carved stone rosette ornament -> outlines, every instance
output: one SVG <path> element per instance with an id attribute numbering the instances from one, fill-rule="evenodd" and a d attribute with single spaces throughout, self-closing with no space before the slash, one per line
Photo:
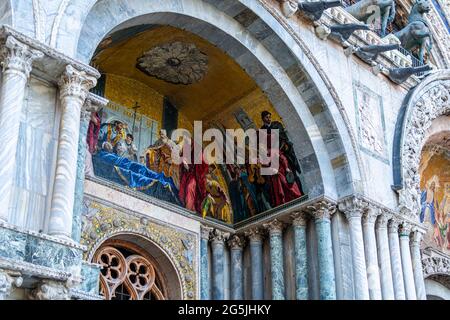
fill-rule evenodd
<path id="1" fill-rule="evenodd" d="M 207 73 L 209 60 L 207 55 L 200 51 L 194 43 L 175 42 L 164 44 L 156 47 L 144 53 L 143 57 L 138 60 L 138 68 L 149 75 L 173 84 L 180 84 L 189 85 L 201 81 Z"/>
<path id="2" fill-rule="evenodd" d="M 402 186 L 396 186 L 399 190 L 399 194 L 400 208 L 402 213 L 414 217 L 418 216 L 420 205 L 420 179 L 419 170 L 421 154 L 422 149 L 425 143 L 426 133 L 431 125 L 433 120 L 439 117 L 450 113 L 450 71 L 441 71 L 430 76 L 416 88 L 410 99 L 406 112 L 405 119 L 407 119 L 403 125 L 403 135 L 400 148 L 400 168 L 403 181 Z"/>

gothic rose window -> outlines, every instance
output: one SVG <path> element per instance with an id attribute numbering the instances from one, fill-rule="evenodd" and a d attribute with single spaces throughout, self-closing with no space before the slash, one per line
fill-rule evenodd
<path id="1" fill-rule="evenodd" d="M 167 298 L 161 274 L 151 259 L 137 252 L 131 248 L 123 247 L 104 246 L 95 254 L 94 261 L 102 266 L 100 282 L 100 294 L 104 296 L 106 300 L 166 300 Z"/>

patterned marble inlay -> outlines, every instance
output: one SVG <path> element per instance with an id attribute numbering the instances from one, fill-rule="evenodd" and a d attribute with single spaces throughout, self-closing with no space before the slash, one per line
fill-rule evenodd
<path id="1" fill-rule="evenodd" d="M 195 235 L 172 227 L 166 226 L 153 222 L 148 218 L 142 217 L 134 213 L 105 206 L 93 200 L 85 198 L 83 207 L 81 244 L 87 246 L 88 250 L 85 256 L 85 260 L 91 261 L 96 250 L 104 241 L 116 235 L 125 233 L 143 236 L 155 243 L 167 254 L 178 271 L 180 278 L 183 291 L 183 299 L 191 300 L 196 298 L 197 294 L 197 263 L 194 257 L 198 251 L 198 241 Z"/>

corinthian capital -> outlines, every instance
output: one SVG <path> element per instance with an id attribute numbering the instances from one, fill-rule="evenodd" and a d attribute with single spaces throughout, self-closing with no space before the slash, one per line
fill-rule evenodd
<path id="1" fill-rule="evenodd" d="M 310 206 L 308 206 L 308 208 L 311 212 L 311 214 L 314 218 L 316 220 L 330 220 L 332 215 L 337 211 L 337 209 L 336 205 L 331 203 L 327 201 L 320 201 Z"/>
<path id="2" fill-rule="evenodd" d="M 87 75 L 85 71 L 80 71 L 76 69 L 70 65 L 68 65 L 65 70 L 60 79 L 58 83 L 60 90 L 60 94 L 61 98 L 68 96 L 79 98 L 83 101 L 86 99 L 90 89 L 96 85 L 97 81 L 94 77 Z"/>
<path id="3" fill-rule="evenodd" d="M 70 295 L 69 290 L 65 284 L 59 282 L 48 280 L 42 280 L 38 285 L 29 295 L 30 300 L 70 300 Z"/>
<path id="4" fill-rule="evenodd" d="M 263 232 L 261 229 L 257 228 L 253 228 L 246 231 L 245 232 L 245 236 L 249 238 L 250 242 L 262 242 L 263 238 Z"/>
<path id="5" fill-rule="evenodd" d="M 417 229 L 413 229 L 411 236 L 411 245 L 414 246 L 418 246 L 420 247 L 423 237 L 423 231 L 421 231 Z"/>
<path id="6" fill-rule="evenodd" d="M 272 221 L 263 225 L 269 232 L 271 235 L 274 234 L 282 234 L 285 224 L 276 219 Z"/>
<path id="7" fill-rule="evenodd" d="M 309 219 L 310 219 L 310 215 L 306 212 L 296 212 L 292 214 L 291 217 L 293 219 L 292 224 L 295 226 L 302 227 L 306 227 Z"/>
<path id="8" fill-rule="evenodd" d="M 343 212 L 346 216 L 348 220 L 355 219 L 361 219 L 364 214 L 369 206 L 369 204 L 365 201 L 364 200 L 357 197 L 352 197 L 345 199 L 339 203 L 339 210 Z"/>
<path id="9" fill-rule="evenodd" d="M 388 223 L 391 218 L 392 220 L 392 214 L 388 213 L 387 211 L 381 210 L 381 213 L 378 218 L 376 223 L 376 227 L 380 229 L 385 228 L 383 229 L 387 229 Z"/>
<path id="10" fill-rule="evenodd" d="M 233 235 L 228 242 L 229 247 L 233 250 L 241 250 L 244 248 L 245 244 L 245 239 L 241 236 L 237 235 Z"/>
<path id="11" fill-rule="evenodd" d="M 396 218 L 392 218 L 389 222 L 388 225 L 389 233 L 398 233 L 400 224 L 401 224 L 401 221 Z"/>
<path id="12" fill-rule="evenodd" d="M 408 223 L 403 222 L 400 227 L 399 232 L 400 237 L 409 237 L 412 231 L 412 225 Z"/>
<path id="13" fill-rule="evenodd" d="M 209 240 L 210 238 L 211 233 L 213 229 L 214 228 L 207 227 L 202 225 L 200 231 L 201 238 L 204 239 Z"/>
<path id="14" fill-rule="evenodd" d="M 210 237 L 212 243 L 222 243 L 222 244 L 230 237 L 230 233 L 228 233 L 221 231 L 217 229 L 215 229 L 211 232 Z"/>
<path id="15" fill-rule="evenodd" d="M 32 49 L 29 46 L 22 43 L 12 36 L 8 36 L 3 46 L 0 50 L 0 58 L 2 61 L 3 72 L 13 72 L 27 79 L 29 76 L 32 69 L 32 65 L 35 60 L 40 59 L 45 55 L 42 52 Z"/>
<path id="16" fill-rule="evenodd" d="M 369 205 L 367 209 L 364 213 L 363 218 L 363 223 L 368 224 L 375 224 L 376 221 L 378 216 L 381 214 L 381 209 L 373 205 L 369 204 Z"/>

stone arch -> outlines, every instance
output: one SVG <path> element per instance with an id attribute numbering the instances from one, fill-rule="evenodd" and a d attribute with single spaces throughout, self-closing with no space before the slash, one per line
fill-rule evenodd
<path id="1" fill-rule="evenodd" d="M 304 49 L 292 35 L 293 30 L 287 31 L 267 10 L 260 1 L 245 5 L 237 1 L 232 4 L 219 1 L 210 1 L 190 0 L 181 2 L 176 0 L 161 1 L 124 0 L 104 1 L 85 0 L 68 5 L 56 41 L 56 48 L 85 62 L 89 62 L 97 46 L 108 33 L 141 23 L 168 24 L 186 29 L 221 47 L 244 68 L 260 87 L 268 93 L 269 99 L 278 99 L 277 110 L 285 120 L 287 126 L 291 131 L 292 138 L 304 172 L 308 173 L 306 185 L 314 189 L 309 192 L 311 197 L 323 194 L 333 199 L 355 192 L 353 182 L 361 179 L 359 160 L 356 144 L 341 104 L 332 90 L 329 81 L 322 80 L 323 70 L 317 69 L 317 63 L 311 64 L 311 52 L 305 54 Z"/>
<path id="2" fill-rule="evenodd" d="M 166 281 L 168 296 L 171 300 L 192 299 L 192 298 L 186 287 L 186 282 L 182 276 L 183 272 L 175 257 L 172 256 L 171 252 L 166 250 L 160 245 L 145 234 L 137 230 L 118 230 L 108 234 L 90 246 L 87 253 L 88 261 L 92 261 L 96 252 L 106 243 L 113 240 L 119 240 L 131 243 L 139 247 L 143 250 L 155 260 L 156 260 L 163 272 Z"/>
<path id="3" fill-rule="evenodd" d="M 446 116 L 450 114 L 450 70 L 443 70 L 434 73 L 421 82 L 416 88 L 409 92 L 399 113 L 394 138 L 393 162 L 394 178 L 394 182 L 393 189 L 398 191 L 400 206 L 406 214 L 412 215 L 413 218 L 417 219 L 418 215 L 420 196 L 420 179 L 419 170 L 421 151 L 428 139 L 427 133 L 432 125 L 434 120 L 442 116 Z"/>

